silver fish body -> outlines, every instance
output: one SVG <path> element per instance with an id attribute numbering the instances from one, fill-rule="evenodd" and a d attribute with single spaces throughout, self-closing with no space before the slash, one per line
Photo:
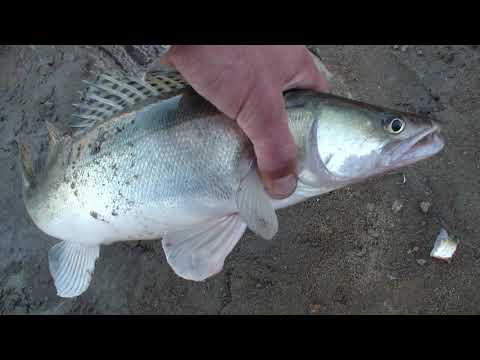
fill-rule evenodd
<path id="1" fill-rule="evenodd" d="M 248 226 L 257 233 L 255 222 L 275 223 L 266 214 L 264 221 L 259 214 L 269 213 L 269 207 L 277 209 L 293 205 L 312 197 L 397 169 L 433 155 L 444 147 L 438 125 L 429 119 L 368 105 L 326 94 L 297 90 L 285 94 L 289 125 L 297 145 L 299 164 L 299 180 L 297 190 L 286 200 L 274 200 L 264 196 L 254 180 L 248 180 L 256 171 L 252 145 L 234 121 L 217 111 L 213 106 L 196 94 L 184 94 L 165 100 L 151 99 L 90 129 L 80 136 L 63 140 L 52 151 L 46 170 L 33 186 L 26 187 L 24 197 L 27 210 L 37 226 L 46 233 L 70 244 L 93 247 L 118 241 L 156 239 L 163 237 L 167 258 L 178 275 L 193 280 L 202 280 L 220 271 L 224 260 Z M 51 270 L 57 280 L 62 262 L 66 252 L 63 248 L 53 254 Z M 88 287 L 89 278 L 66 290 L 60 296 L 76 296 Z M 392 132 L 392 122 L 400 119 L 403 127 L 399 133 Z M 168 256 L 169 246 L 179 247 Z M 205 246 L 196 246 L 195 237 Z M 56 281 L 57 289 L 65 286 Z M 89 265 L 89 277 L 94 267 Z M 216 239 L 229 238 L 220 243 Z"/>
<path id="2" fill-rule="evenodd" d="M 238 130 L 234 122 L 221 115 L 205 102 L 203 106 L 185 110 L 180 96 L 168 100 L 148 105 L 138 111 L 129 112 L 100 125 L 72 143 L 64 164 L 63 154 L 59 154 L 56 166 L 58 170 L 48 175 L 42 189 L 36 189 L 33 197 L 27 197 L 36 206 L 26 204 L 33 219 L 41 229 L 52 236 L 70 241 L 92 244 L 101 244 L 124 240 L 157 239 L 169 230 L 223 216 L 235 211 L 233 197 L 242 175 L 242 160 L 246 162 L 247 156 L 242 157 L 250 148 L 245 136 Z"/>
<path id="3" fill-rule="evenodd" d="M 167 100 L 149 104 L 136 111 L 124 114 L 96 127 L 71 144 L 66 158 L 61 151 L 41 187 L 29 190 L 26 196 L 27 209 L 37 225 L 44 231 L 54 237 L 66 240 L 91 244 L 102 244 L 125 240 L 156 239 L 168 231 L 237 212 L 234 199 L 242 179 L 254 164 L 254 157 L 252 145 L 234 121 L 219 112 L 207 102 L 196 99 L 184 99 L 181 95 Z M 313 111 L 296 108 L 289 110 L 289 124 L 299 149 L 300 163 L 305 159 L 308 135 L 314 121 Z M 305 199 L 296 193 L 284 201 L 271 200 L 276 208 L 288 206 Z M 332 190 L 326 186 L 325 191 Z"/>

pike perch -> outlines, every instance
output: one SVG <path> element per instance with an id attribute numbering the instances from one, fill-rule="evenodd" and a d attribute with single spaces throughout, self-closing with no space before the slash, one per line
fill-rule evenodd
<path id="1" fill-rule="evenodd" d="M 265 239 L 272 239 L 279 229 L 275 210 L 298 204 L 305 200 L 409 165 L 438 153 L 445 146 L 437 123 L 429 118 L 366 104 L 332 95 L 304 90 L 294 90 L 284 93 L 289 125 L 298 149 L 299 172 L 297 190 L 285 200 L 274 200 L 268 196 L 258 177 L 252 144 L 233 120 L 228 118 L 191 89 L 177 73 L 152 72 L 141 79 L 103 73 L 88 87 L 78 115 L 79 120 L 72 120 L 70 134 L 64 134 L 48 123 L 49 143 L 48 159 L 39 171 L 24 146 L 20 148 L 23 173 L 23 194 L 26 208 L 37 227 L 47 234 L 60 240 L 49 252 L 49 266 L 59 297 L 76 297 L 89 287 L 101 246 L 121 241 L 161 239 L 166 258 L 175 273 L 186 280 L 202 281 L 220 272 L 226 258 L 248 228 Z"/>

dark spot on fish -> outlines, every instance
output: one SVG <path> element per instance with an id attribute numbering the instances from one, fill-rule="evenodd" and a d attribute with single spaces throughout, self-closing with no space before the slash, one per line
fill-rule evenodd
<path id="1" fill-rule="evenodd" d="M 78 190 L 75 190 L 74 193 L 75 196 L 78 197 Z"/>
<path id="2" fill-rule="evenodd" d="M 127 142 L 127 146 L 134 147 L 134 144 L 131 142 Z"/>
<path id="3" fill-rule="evenodd" d="M 136 174 L 132 177 L 136 180 L 140 177 L 138 176 L 140 175 Z"/>
<path id="4" fill-rule="evenodd" d="M 261 218 L 257 217 L 257 222 L 260 226 L 260 227 L 264 228 L 267 227 L 268 223 L 267 222 L 264 218 Z"/>
<path id="5" fill-rule="evenodd" d="M 102 131 L 98 136 L 91 150 L 91 155 L 94 155 L 100 152 L 102 144 L 106 140 L 105 135 L 106 135 L 106 131 Z"/>
<path id="6" fill-rule="evenodd" d="M 114 209 L 111 214 L 113 215 L 111 216 L 118 216 L 118 214 Z"/>
<path id="7" fill-rule="evenodd" d="M 74 189 L 75 188 L 75 184 L 73 181 L 71 184 L 71 189 Z"/>
<path id="8" fill-rule="evenodd" d="M 95 211 L 91 211 L 90 214 L 94 219 L 99 220 L 106 223 L 110 223 L 107 221 L 103 218 L 96 212 Z"/>
<path id="9" fill-rule="evenodd" d="M 77 159 L 80 158 L 80 155 L 83 145 L 84 144 L 80 143 L 77 149 Z"/>
<path id="10" fill-rule="evenodd" d="M 94 155 L 100 152 L 101 148 L 101 144 L 95 144 L 95 145 L 92 150 L 91 153 L 91 155 Z"/>

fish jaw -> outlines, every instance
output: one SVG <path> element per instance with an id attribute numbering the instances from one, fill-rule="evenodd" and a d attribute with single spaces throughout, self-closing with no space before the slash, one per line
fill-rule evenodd
<path id="1" fill-rule="evenodd" d="M 445 147 L 445 141 L 443 137 L 440 133 L 440 127 L 434 123 L 432 127 L 406 141 L 403 141 L 393 146 L 388 147 L 382 151 L 382 166 L 385 172 L 390 172 L 429 158 L 439 153 Z"/>

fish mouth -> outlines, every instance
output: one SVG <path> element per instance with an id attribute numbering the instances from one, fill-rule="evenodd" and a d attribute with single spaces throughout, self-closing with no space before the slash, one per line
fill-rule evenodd
<path id="1" fill-rule="evenodd" d="M 433 126 L 408 140 L 401 142 L 387 152 L 391 155 L 387 157 L 388 161 L 386 165 L 389 170 L 398 168 L 413 164 L 419 161 L 424 160 L 433 156 L 442 150 L 445 144 L 444 138 L 440 134 L 440 128 L 437 124 L 433 124 Z"/>

